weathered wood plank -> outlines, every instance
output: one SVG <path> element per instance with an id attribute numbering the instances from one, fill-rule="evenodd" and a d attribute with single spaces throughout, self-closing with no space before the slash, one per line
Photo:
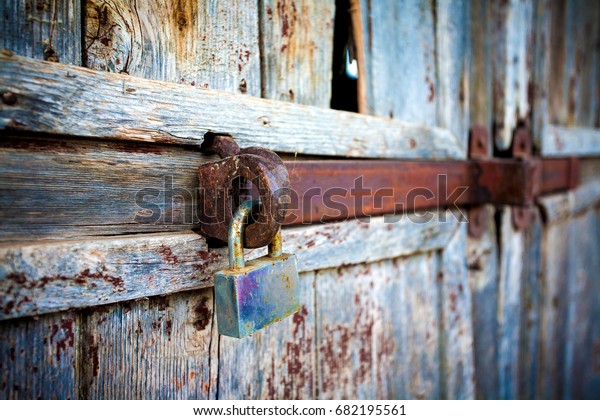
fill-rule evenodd
<path id="1" fill-rule="evenodd" d="M 542 242 L 543 265 L 542 290 L 540 325 L 540 334 L 539 365 L 537 398 L 546 399 L 556 399 L 562 397 L 565 377 L 565 350 L 568 291 L 569 221 L 562 221 L 547 226 L 543 233 Z"/>
<path id="2" fill-rule="evenodd" d="M 512 220 L 512 212 L 510 207 L 503 207 L 500 211 L 500 242 L 499 253 L 500 257 L 499 266 L 498 295 L 498 372 L 499 388 L 498 399 L 514 399 L 518 398 L 519 370 L 519 361 L 520 335 L 522 304 L 521 288 L 524 268 L 524 233 L 514 228 Z"/>
<path id="3" fill-rule="evenodd" d="M 470 125 L 470 103 L 468 95 L 470 81 L 469 77 L 471 64 L 470 39 L 469 1 L 456 1 L 439 0 L 435 5 L 435 22 L 437 77 L 438 77 L 437 100 L 438 125 L 448 129 L 459 139 L 464 148 L 468 148 L 468 136 Z"/>
<path id="4" fill-rule="evenodd" d="M 442 398 L 455 399 L 470 399 L 475 397 L 475 379 L 473 345 L 472 312 L 472 299 L 468 281 L 466 249 L 467 225 L 462 223 L 450 242 L 441 250 L 440 263 L 440 269 L 441 277 L 439 282 L 440 316 L 441 335 L 440 344 L 442 351 L 441 360 Z"/>
<path id="5" fill-rule="evenodd" d="M 372 1 L 362 0 L 361 5 L 365 51 L 367 101 L 369 113 L 431 126 L 435 126 L 438 122 L 437 113 L 437 92 L 438 82 L 436 74 L 436 52 L 434 3 L 427 0 L 404 0 Z"/>
<path id="6" fill-rule="evenodd" d="M 394 373 L 389 380 L 391 385 L 389 398 L 440 399 L 442 394 L 440 364 L 440 310 L 438 290 L 436 284 L 439 279 L 440 271 L 439 260 L 435 253 L 423 253 L 392 261 L 393 267 L 400 282 L 390 294 L 384 289 L 380 300 L 390 306 L 393 315 L 394 337 L 398 348 L 392 363 Z"/>
<path id="7" fill-rule="evenodd" d="M 541 146 L 541 154 L 544 156 L 566 156 L 570 155 L 587 156 L 600 156 L 600 129 L 595 128 L 575 127 L 569 127 L 553 125 L 547 125 L 542 133 Z"/>
<path id="8" fill-rule="evenodd" d="M 314 286 L 315 272 L 300 275 L 300 310 L 295 314 L 258 332 L 252 336 L 241 340 L 223 336 L 220 337 L 218 375 L 219 399 L 316 399 L 315 379 L 317 370 L 315 365 L 316 357 L 316 344 L 314 327 L 315 299 Z"/>
<path id="9" fill-rule="evenodd" d="M 72 308 L 97 305 L 207 286 L 212 283 L 212 275 L 216 268 L 224 265 L 224 252 L 209 250 L 203 237 L 190 231 L 186 233 L 111 237 L 97 238 L 92 241 L 33 242 L 19 245 L 0 246 L 0 320 L 19 316 L 53 312 Z"/>
<path id="10" fill-rule="evenodd" d="M 600 295 L 598 294 L 600 281 L 600 260 L 597 254 L 600 246 L 599 223 L 598 213 L 591 209 L 578 217 L 571 219 L 570 224 L 568 258 L 568 286 L 565 355 L 565 379 L 562 397 L 566 399 L 579 399 L 586 398 L 597 399 L 600 395 L 600 367 L 597 361 L 600 337 L 597 318 L 593 316 L 600 311 Z"/>
<path id="11" fill-rule="evenodd" d="M 220 89 L 260 96 L 260 70 L 258 16 L 258 2 L 247 0 L 238 0 L 234 2 L 224 2 L 216 0 L 153 0 L 140 2 L 133 0 L 91 0 L 86 2 L 85 54 L 86 66 L 93 69 L 128 74 L 145 78 Z"/>
<path id="12" fill-rule="evenodd" d="M 97 305 L 211 286 L 213 274 L 227 264 L 227 248 L 208 249 L 202 236 L 189 231 L 180 233 L 101 237 L 86 241 L 79 240 L 36 242 L 4 245 L 0 247 L 0 308 L 0 319 L 45 313 L 64 309 Z M 284 251 L 298 255 L 299 261 L 298 267 L 301 272 L 350 264 L 376 261 L 443 247 L 453 235 L 457 222 L 448 213 L 446 222 L 415 223 L 407 219 L 388 224 L 383 217 L 372 218 L 370 223 L 356 220 L 339 223 L 298 227 L 284 230 Z M 246 258 L 255 258 L 266 253 L 266 248 L 247 251 Z"/>
<path id="13" fill-rule="evenodd" d="M 213 307 L 212 288 L 164 297 L 157 297 L 125 304 L 118 304 L 98 308 L 86 314 L 82 334 L 82 353 L 80 357 L 82 364 L 82 397 L 88 399 L 204 399 L 215 398 L 217 374 L 217 332 L 213 325 Z"/>
<path id="14" fill-rule="evenodd" d="M 0 143 L 0 242 L 92 236 L 97 235 L 181 230 L 193 228 L 197 219 L 195 202 L 198 185 L 197 167 L 207 161 L 203 155 L 183 148 L 131 143 L 97 141 L 17 139 L 3 139 Z"/>
<path id="15" fill-rule="evenodd" d="M 493 52 L 492 43 L 492 33 L 489 29 L 492 23 L 491 8 L 491 3 L 485 0 L 474 0 L 470 2 L 470 52 L 471 56 L 470 77 L 469 93 L 470 97 L 470 121 L 471 126 L 476 124 L 487 128 L 489 133 L 492 133 L 493 110 L 492 67 L 492 63 L 491 56 Z M 489 154 L 492 154 L 492 145 L 490 141 L 490 146 Z"/>
<path id="16" fill-rule="evenodd" d="M 401 363 L 403 356 L 400 338 L 400 325 L 404 322 L 393 308 L 402 309 L 404 305 L 397 305 L 401 294 L 397 268 L 391 260 L 377 263 L 357 265 L 335 269 L 319 271 L 316 276 L 316 297 L 317 309 L 316 330 L 319 398 L 328 399 L 373 399 L 398 398 L 406 392 L 404 367 Z"/>
<path id="17" fill-rule="evenodd" d="M 498 251 L 493 206 L 486 206 L 487 215 L 486 228 L 481 238 L 477 239 L 468 235 L 467 241 L 468 277 L 472 298 L 473 342 L 473 352 L 475 372 L 475 396 L 479 399 L 498 399 L 499 392 L 498 385 L 498 349 L 497 345 L 498 321 Z"/>
<path id="18" fill-rule="evenodd" d="M 547 223 L 553 223 L 567 218 L 583 211 L 597 204 L 600 200 L 600 178 L 597 173 L 589 177 L 585 177 L 577 188 L 568 192 L 540 197 L 537 201 L 541 206 L 543 212 L 544 218 Z M 592 164 L 589 169 L 594 169 L 593 161 L 587 161 Z"/>
<path id="19" fill-rule="evenodd" d="M 523 259 L 524 263 L 523 278 L 521 285 L 521 294 L 522 292 L 520 319 L 519 350 L 520 354 L 519 358 L 518 399 L 535 399 L 538 392 L 538 371 L 540 364 L 539 354 L 540 342 L 540 328 L 542 289 L 541 281 L 542 271 L 542 260 L 541 249 L 542 227 L 540 212 L 535 210 L 531 226 L 524 233 L 524 250 Z"/>
<path id="20" fill-rule="evenodd" d="M 333 23 L 335 11 L 335 0 L 315 0 L 283 1 L 267 0 L 261 2 L 260 17 L 262 68 L 262 97 L 327 108 L 330 106 L 333 50 Z"/>
<path id="21" fill-rule="evenodd" d="M 78 314 L 71 312 L 47 315 L 42 317 L 0 322 L 0 399 L 75 399 L 79 397 L 78 371 L 80 367 L 77 360 L 79 341 L 80 323 Z"/>
<path id="22" fill-rule="evenodd" d="M 56 63 L 51 64 L 14 56 L 1 55 L 0 85 L 16 94 L 17 102 L 13 105 L 0 104 L 0 128 L 100 138 L 199 145 L 207 132 L 229 133 L 242 146 L 260 146 L 282 152 L 345 156 L 423 158 L 463 158 L 466 153 L 461 143 L 449 130 L 350 113 L 256 98 L 224 92 L 134 78 L 126 75 L 100 72 Z"/>
<path id="23" fill-rule="evenodd" d="M 596 2 L 583 0 L 581 1 L 540 1 L 536 9 L 536 31 L 534 109 L 534 141 L 539 145 L 542 155 L 581 154 L 598 154 L 598 142 L 592 128 L 599 126 L 600 98 L 599 66 L 600 58 L 600 28 L 595 24 L 600 18 L 600 5 Z"/>
<path id="24" fill-rule="evenodd" d="M 504 150 L 510 147 L 514 130 L 518 126 L 526 123 L 529 119 L 531 108 L 528 95 L 533 65 L 530 52 L 533 48 L 532 32 L 533 28 L 533 2 L 526 0 L 512 0 L 508 2 L 495 2 L 492 6 L 493 21 L 489 30 L 493 30 L 492 43 L 494 51 L 492 55 L 495 144 L 499 149 Z"/>
<path id="25" fill-rule="evenodd" d="M 81 8 L 82 2 L 78 0 L 8 0 L 0 3 L 0 49 L 5 49 L 19 55 L 50 61 L 81 65 L 82 61 L 82 35 Z"/>

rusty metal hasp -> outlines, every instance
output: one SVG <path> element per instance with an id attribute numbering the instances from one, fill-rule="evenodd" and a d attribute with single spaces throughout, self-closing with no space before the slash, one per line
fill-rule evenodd
<path id="1" fill-rule="evenodd" d="M 199 167 L 199 202 L 203 207 L 199 214 L 201 232 L 206 236 L 226 242 L 228 237 L 228 229 L 233 217 L 233 211 L 245 199 L 254 195 L 260 197 L 261 205 L 259 211 L 255 214 L 254 223 L 248 226 L 243 245 L 248 248 L 258 248 L 268 245 L 278 232 L 285 217 L 290 199 L 290 184 L 288 170 L 277 154 L 264 148 L 252 147 L 241 149 L 230 136 L 215 136 L 203 143 L 203 151 L 219 153 L 221 160 L 204 164 Z"/>
<path id="2" fill-rule="evenodd" d="M 244 202 L 239 208 L 233 218 L 229 230 L 229 268 L 215 274 L 215 294 L 218 329 L 220 334 L 239 338 L 247 336 L 273 323 L 281 320 L 297 312 L 299 308 L 299 296 L 297 263 L 295 254 L 282 254 L 282 237 L 280 229 L 269 246 L 269 255 L 244 263 L 243 240 L 246 220 L 253 207 L 258 206 L 260 202 L 256 200 Z"/>

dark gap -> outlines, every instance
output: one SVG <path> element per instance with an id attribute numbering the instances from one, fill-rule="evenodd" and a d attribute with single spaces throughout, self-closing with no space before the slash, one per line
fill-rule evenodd
<path id="1" fill-rule="evenodd" d="M 349 73 L 349 64 L 354 60 L 354 50 L 352 38 L 352 32 L 349 0 L 336 0 L 336 7 L 334 29 L 333 65 L 332 72 L 332 92 L 330 105 L 332 109 L 354 112 L 358 112 L 358 105 L 357 78 L 356 73 L 352 74 Z"/>

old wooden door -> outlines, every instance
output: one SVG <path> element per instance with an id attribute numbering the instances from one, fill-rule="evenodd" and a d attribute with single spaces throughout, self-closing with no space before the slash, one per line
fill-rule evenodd
<path id="1" fill-rule="evenodd" d="M 258 145 L 279 152 L 288 161 L 319 157 L 466 160 L 469 128 L 478 123 L 492 132 L 497 153 L 507 149 L 517 126 L 531 128 L 539 155 L 599 155 L 598 9 L 594 3 L 544 1 L 493 4 L 483 1 L 248 1 L 26 0 L 0 3 L 0 84 L 2 91 L 0 169 L 0 395 L 5 398 L 471 398 L 599 397 L 600 391 L 600 349 L 598 254 L 600 247 L 598 159 L 583 162 L 582 184 L 577 190 L 540 199 L 532 226 L 523 232 L 513 228 L 510 208 L 489 206 L 483 238 L 468 238 L 467 226 L 442 208 L 430 222 L 384 217 L 284 228 L 284 248 L 298 254 L 301 274 L 301 309 L 296 315 L 241 341 L 218 335 L 215 324 L 211 275 L 225 265 L 226 249 L 211 247 L 195 230 L 197 167 L 211 158 L 199 150 L 206 133 L 227 133 L 242 145 Z M 328 109 L 341 92 L 335 90 L 334 51 L 347 43 L 335 35 L 349 6 L 359 66 L 357 106 L 365 115 Z M 160 218 L 149 223 L 141 201 L 155 204 Z"/>

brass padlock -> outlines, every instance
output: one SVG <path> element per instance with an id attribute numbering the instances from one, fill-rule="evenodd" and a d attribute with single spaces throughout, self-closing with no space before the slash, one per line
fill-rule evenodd
<path id="1" fill-rule="evenodd" d="M 299 298 L 297 260 L 295 254 L 282 254 L 282 235 L 280 229 L 268 248 L 268 255 L 245 263 L 243 251 L 243 236 L 247 218 L 253 207 L 260 204 L 259 199 L 242 203 L 234 215 L 229 228 L 228 244 L 229 248 L 229 268 L 215 273 L 215 294 L 218 329 L 220 334 L 239 338 L 247 336 L 273 323 L 281 320 L 297 312 L 299 308 Z"/>

